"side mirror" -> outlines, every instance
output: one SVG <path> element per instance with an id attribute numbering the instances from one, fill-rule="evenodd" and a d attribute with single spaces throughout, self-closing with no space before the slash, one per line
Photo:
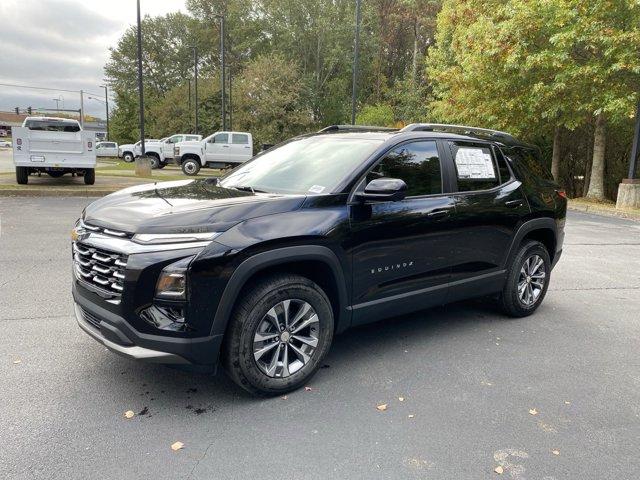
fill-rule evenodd
<path id="1" fill-rule="evenodd" d="M 366 201 L 373 202 L 398 201 L 403 200 L 406 195 L 407 186 L 404 180 L 392 178 L 377 178 L 368 183 L 365 188 L 364 192 L 357 192 L 355 197 L 364 202 Z"/>

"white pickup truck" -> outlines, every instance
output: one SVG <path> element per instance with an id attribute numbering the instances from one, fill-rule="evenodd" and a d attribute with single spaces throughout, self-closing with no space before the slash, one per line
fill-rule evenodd
<path id="1" fill-rule="evenodd" d="M 202 140 L 202 136 L 194 134 L 177 134 L 154 141 L 145 142 L 146 148 L 145 154 L 151 158 L 151 166 L 153 169 L 160 168 L 164 168 L 168 163 L 174 159 L 174 154 L 175 146 L 185 141 L 198 142 Z M 135 151 L 136 156 L 140 155 L 140 151 L 139 149 Z"/>
<path id="2" fill-rule="evenodd" d="M 202 167 L 219 168 L 235 167 L 253 157 L 253 143 L 252 134 L 245 132 L 225 132 L 215 133 L 198 142 L 183 142 L 175 146 L 174 158 L 177 164 L 181 166 L 184 173 L 189 176 L 196 175 Z"/>
<path id="3" fill-rule="evenodd" d="M 12 127 L 13 147 L 13 159 L 16 171 L 16 179 L 18 184 L 27 184 L 31 173 L 46 173 L 52 177 L 57 178 L 67 173 L 82 174 L 86 185 L 92 185 L 95 181 L 96 153 L 95 144 L 95 133 L 83 131 L 78 121 L 70 119 L 50 117 L 27 117 L 24 121 L 22 127 Z"/>

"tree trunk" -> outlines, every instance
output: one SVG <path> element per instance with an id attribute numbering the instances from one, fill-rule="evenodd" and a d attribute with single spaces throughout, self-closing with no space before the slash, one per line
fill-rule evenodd
<path id="1" fill-rule="evenodd" d="M 561 127 L 557 126 L 554 130 L 553 145 L 552 157 L 551 172 L 553 177 L 556 182 L 559 182 L 560 170 L 560 153 Z"/>
<path id="2" fill-rule="evenodd" d="M 604 179 L 605 157 L 606 133 L 606 121 L 604 114 L 600 113 L 596 118 L 596 122 L 594 134 L 594 141 L 593 156 L 589 186 L 588 191 L 586 196 L 593 199 L 604 200 Z"/>

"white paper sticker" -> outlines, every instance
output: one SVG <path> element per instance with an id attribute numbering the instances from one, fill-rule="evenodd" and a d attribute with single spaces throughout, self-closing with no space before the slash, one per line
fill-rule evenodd
<path id="1" fill-rule="evenodd" d="M 313 193 L 322 193 L 326 187 L 318 185 L 313 185 L 313 186 L 309 188 L 308 192 Z"/>
<path id="2" fill-rule="evenodd" d="M 461 147 L 457 151 L 455 160 L 459 179 L 495 179 L 496 175 L 491 155 L 479 148 L 470 148 Z"/>

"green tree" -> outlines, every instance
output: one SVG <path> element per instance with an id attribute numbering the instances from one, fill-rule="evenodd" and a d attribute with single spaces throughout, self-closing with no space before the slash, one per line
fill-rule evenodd
<path id="1" fill-rule="evenodd" d="M 378 104 L 374 105 L 367 105 L 363 107 L 356 117 L 356 123 L 360 125 L 387 126 L 394 126 L 395 121 L 394 112 L 391 106 L 387 104 Z"/>
<path id="2" fill-rule="evenodd" d="M 282 55 L 276 54 L 257 58 L 249 63 L 236 83 L 234 98 L 235 98 L 233 115 L 235 128 L 252 132 L 256 143 L 276 143 L 298 134 L 307 132 L 316 127 L 313 117 L 308 90 L 302 78 L 298 67 L 292 62 L 285 59 Z"/>

